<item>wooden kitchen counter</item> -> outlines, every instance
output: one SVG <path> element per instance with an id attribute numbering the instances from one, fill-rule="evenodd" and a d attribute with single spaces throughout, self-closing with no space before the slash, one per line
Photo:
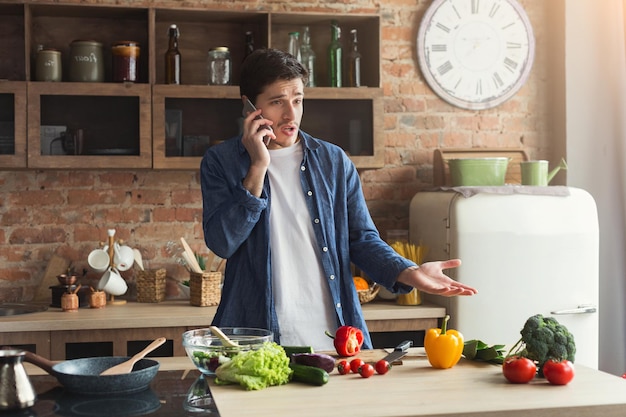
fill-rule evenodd
<path id="1" fill-rule="evenodd" d="M 111 355 L 124 356 L 129 355 L 128 342 L 151 340 L 163 336 L 171 341 L 173 356 L 184 356 L 181 334 L 188 329 L 209 326 L 215 314 L 217 307 L 192 307 L 187 300 L 144 303 L 130 302 L 120 305 L 109 305 L 102 309 L 81 308 L 76 312 L 64 312 L 58 308 L 50 308 L 43 312 L 0 318 L 0 345 L 26 345 L 35 347 L 36 353 L 54 360 L 70 359 L 66 348 L 66 344 L 97 343 L 113 343 Z M 445 316 L 445 308 L 431 304 L 425 304 L 418 306 L 402 306 L 390 301 L 377 301 L 362 305 L 364 314 L 370 332 L 421 331 L 438 325 L 438 319 Z"/>
<path id="2" fill-rule="evenodd" d="M 130 302 L 120 305 L 110 305 L 102 309 L 81 308 L 76 313 L 64 312 L 60 309 L 51 307 L 44 312 L 6 317 L 0 317 L 0 332 L 74 330 L 82 330 L 173 327 L 185 326 L 190 327 L 209 326 L 217 308 L 216 306 L 202 307 L 191 306 L 187 300 L 180 301 L 167 301 L 159 303 L 144 303 Z M 418 306 L 403 306 L 390 302 L 381 301 L 363 304 L 364 316 L 371 331 L 425 330 L 437 324 L 437 319 L 445 317 L 445 308 L 432 304 L 425 304 Z"/>
<path id="3" fill-rule="evenodd" d="M 331 373 L 329 383 L 321 387 L 293 383 L 258 391 L 246 391 L 238 386 L 217 386 L 212 383 L 211 390 L 221 417 L 243 417 L 263 415 L 278 417 L 288 417 L 297 413 L 299 417 L 344 417 L 348 415 L 357 415 L 361 417 L 406 417 L 410 416 L 437 417 L 619 417 L 626 416 L 626 380 L 621 378 L 576 364 L 576 375 L 573 381 L 565 386 L 554 386 L 539 378 L 528 384 L 510 384 L 504 378 L 499 366 L 462 360 L 454 368 L 443 370 L 431 368 L 420 347 L 422 354 L 404 360 L 402 365 L 395 366 L 385 376 L 375 375 L 367 379 L 354 374 L 340 376 L 336 371 Z"/>
<path id="4" fill-rule="evenodd" d="M 462 360 L 454 368 L 443 370 L 431 368 L 422 348 L 410 348 L 401 365 L 396 365 L 384 376 L 376 375 L 366 380 L 355 374 L 341 375 L 334 371 L 326 385 L 319 387 L 296 383 L 273 387 L 258 391 L 247 391 L 238 385 L 218 386 L 210 382 L 211 391 L 221 417 L 254 417 L 258 416 L 291 417 L 297 413 L 299 417 L 344 417 L 349 414 L 363 417 L 599 417 L 622 417 L 626 415 L 626 380 L 582 365 L 575 365 L 576 374 L 572 382 L 565 386 L 553 386 L 540 377 L 527 384 L 510 384 L 503 377 L 500 366 Z M 186 356 L 170 358 L 156 358 L 161 364 L 160 371 L 180 371 L 181 378 L 196 378 L 195 368 Z M 42 370 L 26 362 L 25 367 L 30 376 L 46 374 Z"/>

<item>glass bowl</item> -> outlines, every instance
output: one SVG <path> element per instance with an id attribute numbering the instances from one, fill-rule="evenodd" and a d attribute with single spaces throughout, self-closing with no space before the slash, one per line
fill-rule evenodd
<path id="1" fill-rule="evenodd" d="M 257 328 L 240 328 L 242 327 L 230 328 L 221 328 L 222 332 L 239 345 L 238 347 L 227 347 L 223 345 L 221 339 L 208 328 L 190 330 L 184 333 L 182 337 L 182 343 L 187 355 L 199 370 L 206 375 L 214 375 L 217 367 L 222 363 L 228 360 L 240 352 L 258 349 L 264 343 L 273 341 L 273 333 L 268 330 Z"/>

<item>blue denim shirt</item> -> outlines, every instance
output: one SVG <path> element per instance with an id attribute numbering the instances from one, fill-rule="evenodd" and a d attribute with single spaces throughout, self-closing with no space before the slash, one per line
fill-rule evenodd
<path id="1" fill-rule="evenodd" d="M 274 332 L 276 341 L 280 343 L 280 332 L 273 301 L 269 229 L 269 212 L 271 208 L 271 191 L 267 176 L 260 199 L 249 193 L 242 184 L 250 165 L 250 158 L 239 136 L 208 149 L 201 163 L 201 180 L 203 200 L 203 228 L 206 245 L 217 255 L 228 260 L 226 268 L 221 300 L 212 324 L 224 327 L 244 326 L 269 329 Z M 371 348 L 371 341 L 352 278 L 351 262 L 364 271 L 367 276 L 393 292 L 406 293 L 412 288 L 395 281 L 401 271 L 416 264 L 399 255 L 381 239 L 369 213 L 362 191 L 358 172 L 343 150 L 337 146 L 315 138 L 301 131 L 300 135 L 304 153 L 300 171 L 301 190 L 293 190 L 304 193 L 321 257 L 323 267 L 331 293 L 337 317 L 337 325 L 351 325 L 362 329 L 365 335 L 364 348 Z"/>

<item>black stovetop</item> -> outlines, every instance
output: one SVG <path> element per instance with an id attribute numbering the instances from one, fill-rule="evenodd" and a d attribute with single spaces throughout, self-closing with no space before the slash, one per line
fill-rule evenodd
<path id="1" fill-rule="evenodd" d="M 30 380 L 37 394 L 37 399 L 34 406 L 24 410 L 8 412 L 0 412 L 0 417 L 131 417 L 135 416 L 168 417 L 204 416 L 219 417 L 219 413 L 212 400 L 206 380 L 196 371 L 189 372 L 182 380 L 183 371 L 160 371 L 147 390 L 129 395 L 88 396 L 69 393 L 60 385 L 54 377 L 47 375 L 30 376 Z"/>

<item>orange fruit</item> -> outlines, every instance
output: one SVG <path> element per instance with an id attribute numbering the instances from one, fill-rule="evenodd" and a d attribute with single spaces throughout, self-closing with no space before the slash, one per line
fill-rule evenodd
<path id="1" fill-rule="evenodd" d="M 368 290 L 369 288 L 369 284 L 366 279 L 362 278 L 364 277 L 355 276 L 353 279 L 355 286 L 357 291 L 364 290 Z"/>

